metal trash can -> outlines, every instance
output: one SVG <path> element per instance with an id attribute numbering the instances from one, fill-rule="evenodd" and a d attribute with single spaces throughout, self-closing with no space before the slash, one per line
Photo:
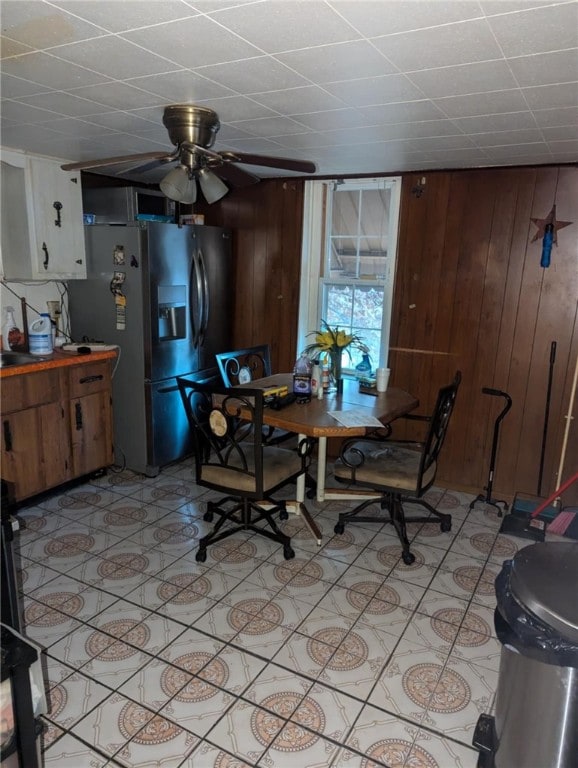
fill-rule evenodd
<path id="1" fill-rule="evenodd" d="M 519 551 L 512 560 L 505 561 L 496 581 L 495 629 L 502 646 L 494 717 L 484 714 L 478 720 L 473 742 L 480 751 L 478 768 L 577 768 L 578 758 L 578 543 L 553 542 L 532 544 Z"/>

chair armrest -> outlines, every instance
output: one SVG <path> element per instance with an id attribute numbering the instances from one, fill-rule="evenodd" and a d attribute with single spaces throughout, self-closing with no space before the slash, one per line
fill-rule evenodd
<path id="1" fill-rule="evenodd" d="M 431 422 L 431 416 L 425 415 L 413 414 L 409 413 L 402 416 L 400 418 L 416 421 L 427 422 Z"/>

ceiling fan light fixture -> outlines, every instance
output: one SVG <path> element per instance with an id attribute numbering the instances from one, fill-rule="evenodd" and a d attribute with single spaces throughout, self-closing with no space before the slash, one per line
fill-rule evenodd
<path id="1" fill-rule="evenodd" d="M 200 186 L 207 203 L 211 204 L 219 200 L 229 192 L 228 188 L 222 180 L 214 173 L 206 168 L 202 168 L 198 174 Z"/>
<path id="2" fill-rule="evenodd" d="M 196 201 L 197 193 L 197 187 L 195 178 L 190 176 L 187 168 L 181 165 L 171 170 L 161 181 L 159 186 L 165 196 L 180 203 L 192 204 Z"/>

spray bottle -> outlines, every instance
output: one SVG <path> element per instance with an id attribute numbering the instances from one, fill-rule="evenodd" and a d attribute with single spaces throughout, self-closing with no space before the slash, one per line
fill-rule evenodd
<path id="1" fill-rule="evenodd" d="M 16 323 L 14 316 L 14 308 L 8 305 L 5 309 L 5 320 L 2 329 L 2 342 L 4 350 L 8 351 L 17 349 L 22 343 L 22 334 Z"/>

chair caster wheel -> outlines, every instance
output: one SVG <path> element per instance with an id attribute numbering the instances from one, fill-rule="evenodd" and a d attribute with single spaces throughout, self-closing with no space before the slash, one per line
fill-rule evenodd
<path id="1" fill-rule="evenodd" d="M 334 529 L 334 533 L 338 535 L 342 535 L 344 533 L 344 529 L 345 529 L 343 522 L 339 522 L 335 525 Z"/>
<path id="2" fill-rule="evenodd" d="M 402 559 L 405 565 L 409 565 L 408 566 L 413 564 L 415 560 L 415 555 L 410 552 L 403 552 L 402 555 Z"/>
<path id="3" fill-rule="evenodd" d="M 444 520 L 443 518 L 440 524 L 440 528 L 442 532 L 447 532 L 451 531 L 452 525 L 451 517 L 450 519 L 445 518 Z"/>
<path id="4" fill-rule="evenodd" d="M 212 511 L 206 511 L 203 516 L 203 520 L 207 522 L 211 522 L 213 520 L 214 514 Z"/>
<path id="5" fill-rule="evenodd" d="M 197 562 L 205 562 L 207 557 L 207 553 L 206 549 L 199 549 L 196 554 L 195 558 Z"/>
<path id="6" fill-rule="evenodd" d="M 286 510 L 282 510 L 281 512 L 280 510 L 279 516 L 280 520 L 287 520 L 288 518 L 288 513 Z"/>
<path id="7" fill-rule="evenodd" d="M 295 557 L 295 553 L 291 546 L 287 545 L 285 545 L 283 550 L 284 558 L 287 560 L 292 559 Z"/>

